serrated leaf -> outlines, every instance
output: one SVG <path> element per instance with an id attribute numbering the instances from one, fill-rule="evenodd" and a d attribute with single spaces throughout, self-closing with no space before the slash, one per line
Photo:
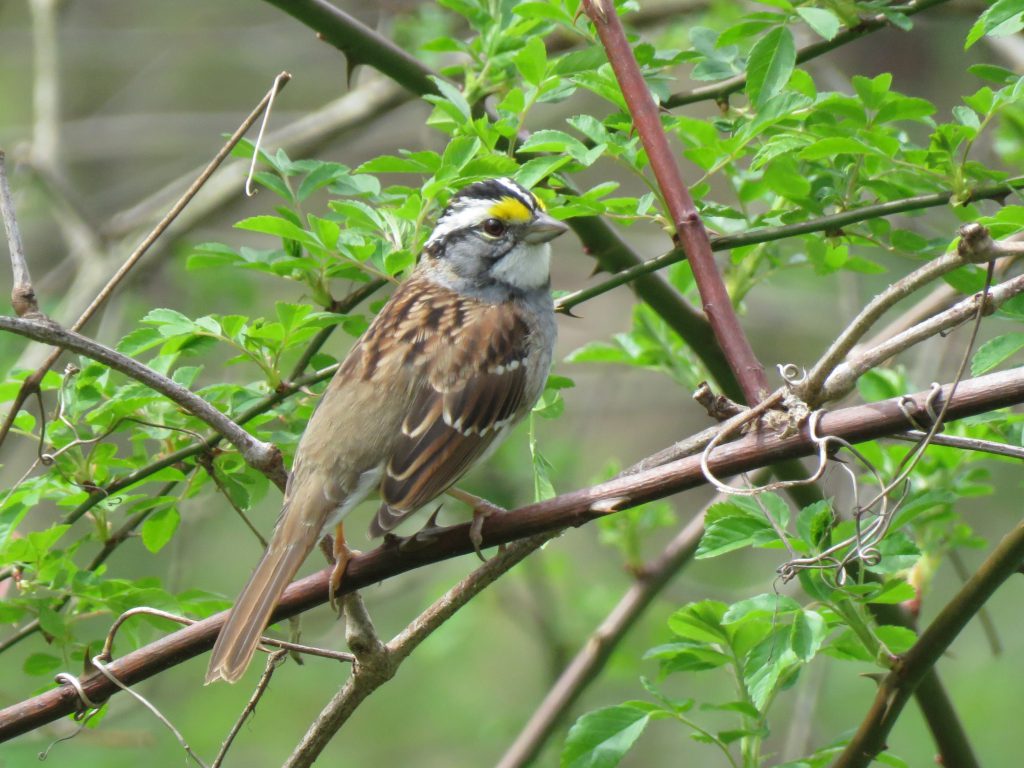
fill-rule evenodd
<path id="1" fill-rule="evenodd" d="M 982 344 L 972 358 L 971 365 L 972 376 L 978 376 L 992 370 L 1024 347 L 1024 332 L 1012 332 L 992 339 Z"/>
<path id="2" fill-rule="evenodd" d="M 840 154 L 863 155 L 876 153 L 875 149 L 861 141 L 852 138 L 835 136 L 821 139 L 800 151 L 799 158 L 807 160 L 820 160 L 834 157 Z"/>
<path id="3" fill-rule="evenodd" d="M 753 545 L 756 537 L 767 531 L 775 534 L 770 525 L 764 518 L 758 519 L 744 515 L 742 516 L 731 516 L 706 524 L 705 532 L 694 557 L 700 559 L 715 557 L 740 548 Z"/>
<path id="4" fill-rule="evenodd" d="M 455 106 L 458 111 L 468 123 L 471 119 L 471 109 L 469 104 L 462 92 L 454 85 L 445 79 L 437 77 L 429 78 L 434 82 L 442 96 L 449 102 Z"/>
<path id="5" fill-rule="evenodd" d="M 827 625 L 823 617 L 815 611 L 804 610 L 795 613 L 791 630 L 790 645 L 797 658 L 805 663 L 811 660 L 818 652 L 828 632 Z"/>
<path id="6" fill-rule="evenodd" d="M 528 189 L 532 188 L 570 161 L 569 157 L 562 155 L 556 156 L 547 156 L 534 158 L 524 163 L 514 175 L 516 181 Z"/>
<path id="7" fill-rule="evenodd" d="M 561 768 L 612 768 L 618 764 L 640 736 L 651 718 L 651 714 L 638 707 L 619 705 L 600 709 L 586 714 L 579 718 L 570 730 L 561 754 L 560 763 Z"/>
<path id="8" fill-rule="evenodd" d="M 796 49 L 792 34 L 787 27 L 778 27 L 768 33 L 757 42 L 751 51 L 747 65 L 747 78 L 746 92 L 750 102 L 758 108 L 783 89 L 793 71 L 796 61 Z"/>
<path id="9" fill-rule="evenodd" d="M 1024 0 L 999 0 L 983 12 L 967 35 L 964 46 L 965 50 L 969 48 L 982 37 L 992 32 L 1005 23 L 1024 13 Z"/>
<path id="10" fill-rule="evenodd" d="M 166 337 L 155 327 L 139 327 L 127 334 L 118 342 L 116 349 L 123 354 L 132 357 L 164 342 Z"/>
<path id="11" fill-rule="evenodd" d="M 801 610 L 800 604 L 792 598 L 774 593 L 763 593 L 763 594 L 742 600 L 730 606 L 722 618 L 722 624 L 730 624 L 738 622 L 751 615 L 764 615 L 776 617 Z"/>
<path id="12" fill-rule="evenodd" d="M 883 625 L 875 628 L 875 634 L 893 654 L 899 655 L 909 650 L 917 642 L 917 635 L 913 630 L 902 626 L 892 625 Z"/>
<path id="13" fill-rule="evenodd" d="M 513 58 L 519 72 L 525 81 L 535 86 L 539 86 L 545 75 L 547 60 L 546 48 L 542 36 L 533 36 L 518 50 Z"/>
<path id="14" fill-rule="evenodd" d="M 796 9 L 801 18 L 820 36 L 826 40 L 832 40 L 839 31 L 841 23 L 838 17 L 831 11 L 823 8 L 801 7 Z"/>

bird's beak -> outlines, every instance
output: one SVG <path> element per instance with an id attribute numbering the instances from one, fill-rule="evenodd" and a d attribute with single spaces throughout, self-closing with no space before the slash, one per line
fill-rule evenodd
<path id="1" fill-rule="evenodd" d="M 528 225 L 524 239 L 528 244 L 539 244 L 548 242 L 568 231 L 568 226 L 562 222 L 541 211 L 537 213 L 533 221 Z"/>

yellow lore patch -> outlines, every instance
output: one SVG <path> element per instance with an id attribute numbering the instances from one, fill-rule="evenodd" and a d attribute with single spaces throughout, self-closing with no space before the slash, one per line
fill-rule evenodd
<path id="1" fill-rule="evenodd" d="M 507 196 L 502 198 L 489 209 L 489 215 L 502 220 L 512 222 L 525 222 L 530 221 L 533 217 L 532 211 L 517 198 L 511 196 Z"/>

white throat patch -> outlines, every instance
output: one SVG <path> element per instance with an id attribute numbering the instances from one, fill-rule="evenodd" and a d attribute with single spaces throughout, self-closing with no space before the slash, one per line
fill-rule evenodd
<path id="1" fill-rule="evenodd" d="M 548 243 L 535 244 L 521 243 L 513 249 L 492 268 L 491 274 L 495 279 L 520 289 L 532 289 L 544 287 L 548 284 L 550 275 L 550 247 Z"/>

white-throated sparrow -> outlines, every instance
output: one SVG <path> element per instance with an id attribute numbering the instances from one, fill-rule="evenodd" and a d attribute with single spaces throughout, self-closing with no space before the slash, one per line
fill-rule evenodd
<path id="1" fill-rule="evenodd" d="M 214 647 L 205 682 L 239 680 L 250 662 L 262 633 L 282 593 L 319 539 L 369 493 L 379 491 L 382 503 L 370 526 L 370 536 L 380 536 L 449 488 L 529 411 L 542 391 L 551 360 L 556 331 L 549 281 L 550 241 L 568 228 L 545 212 L 539 199 L 514 181 L 503 178 L 474 183 L 454 195 L 438 221 L 411 276 L 397 290 L 347 356 L 327 388 L 300 441 L 281 512 L 267 550 L 229 614 Z M 332 586 L 339 582 L 348 558 L 339 526 Z"/>

